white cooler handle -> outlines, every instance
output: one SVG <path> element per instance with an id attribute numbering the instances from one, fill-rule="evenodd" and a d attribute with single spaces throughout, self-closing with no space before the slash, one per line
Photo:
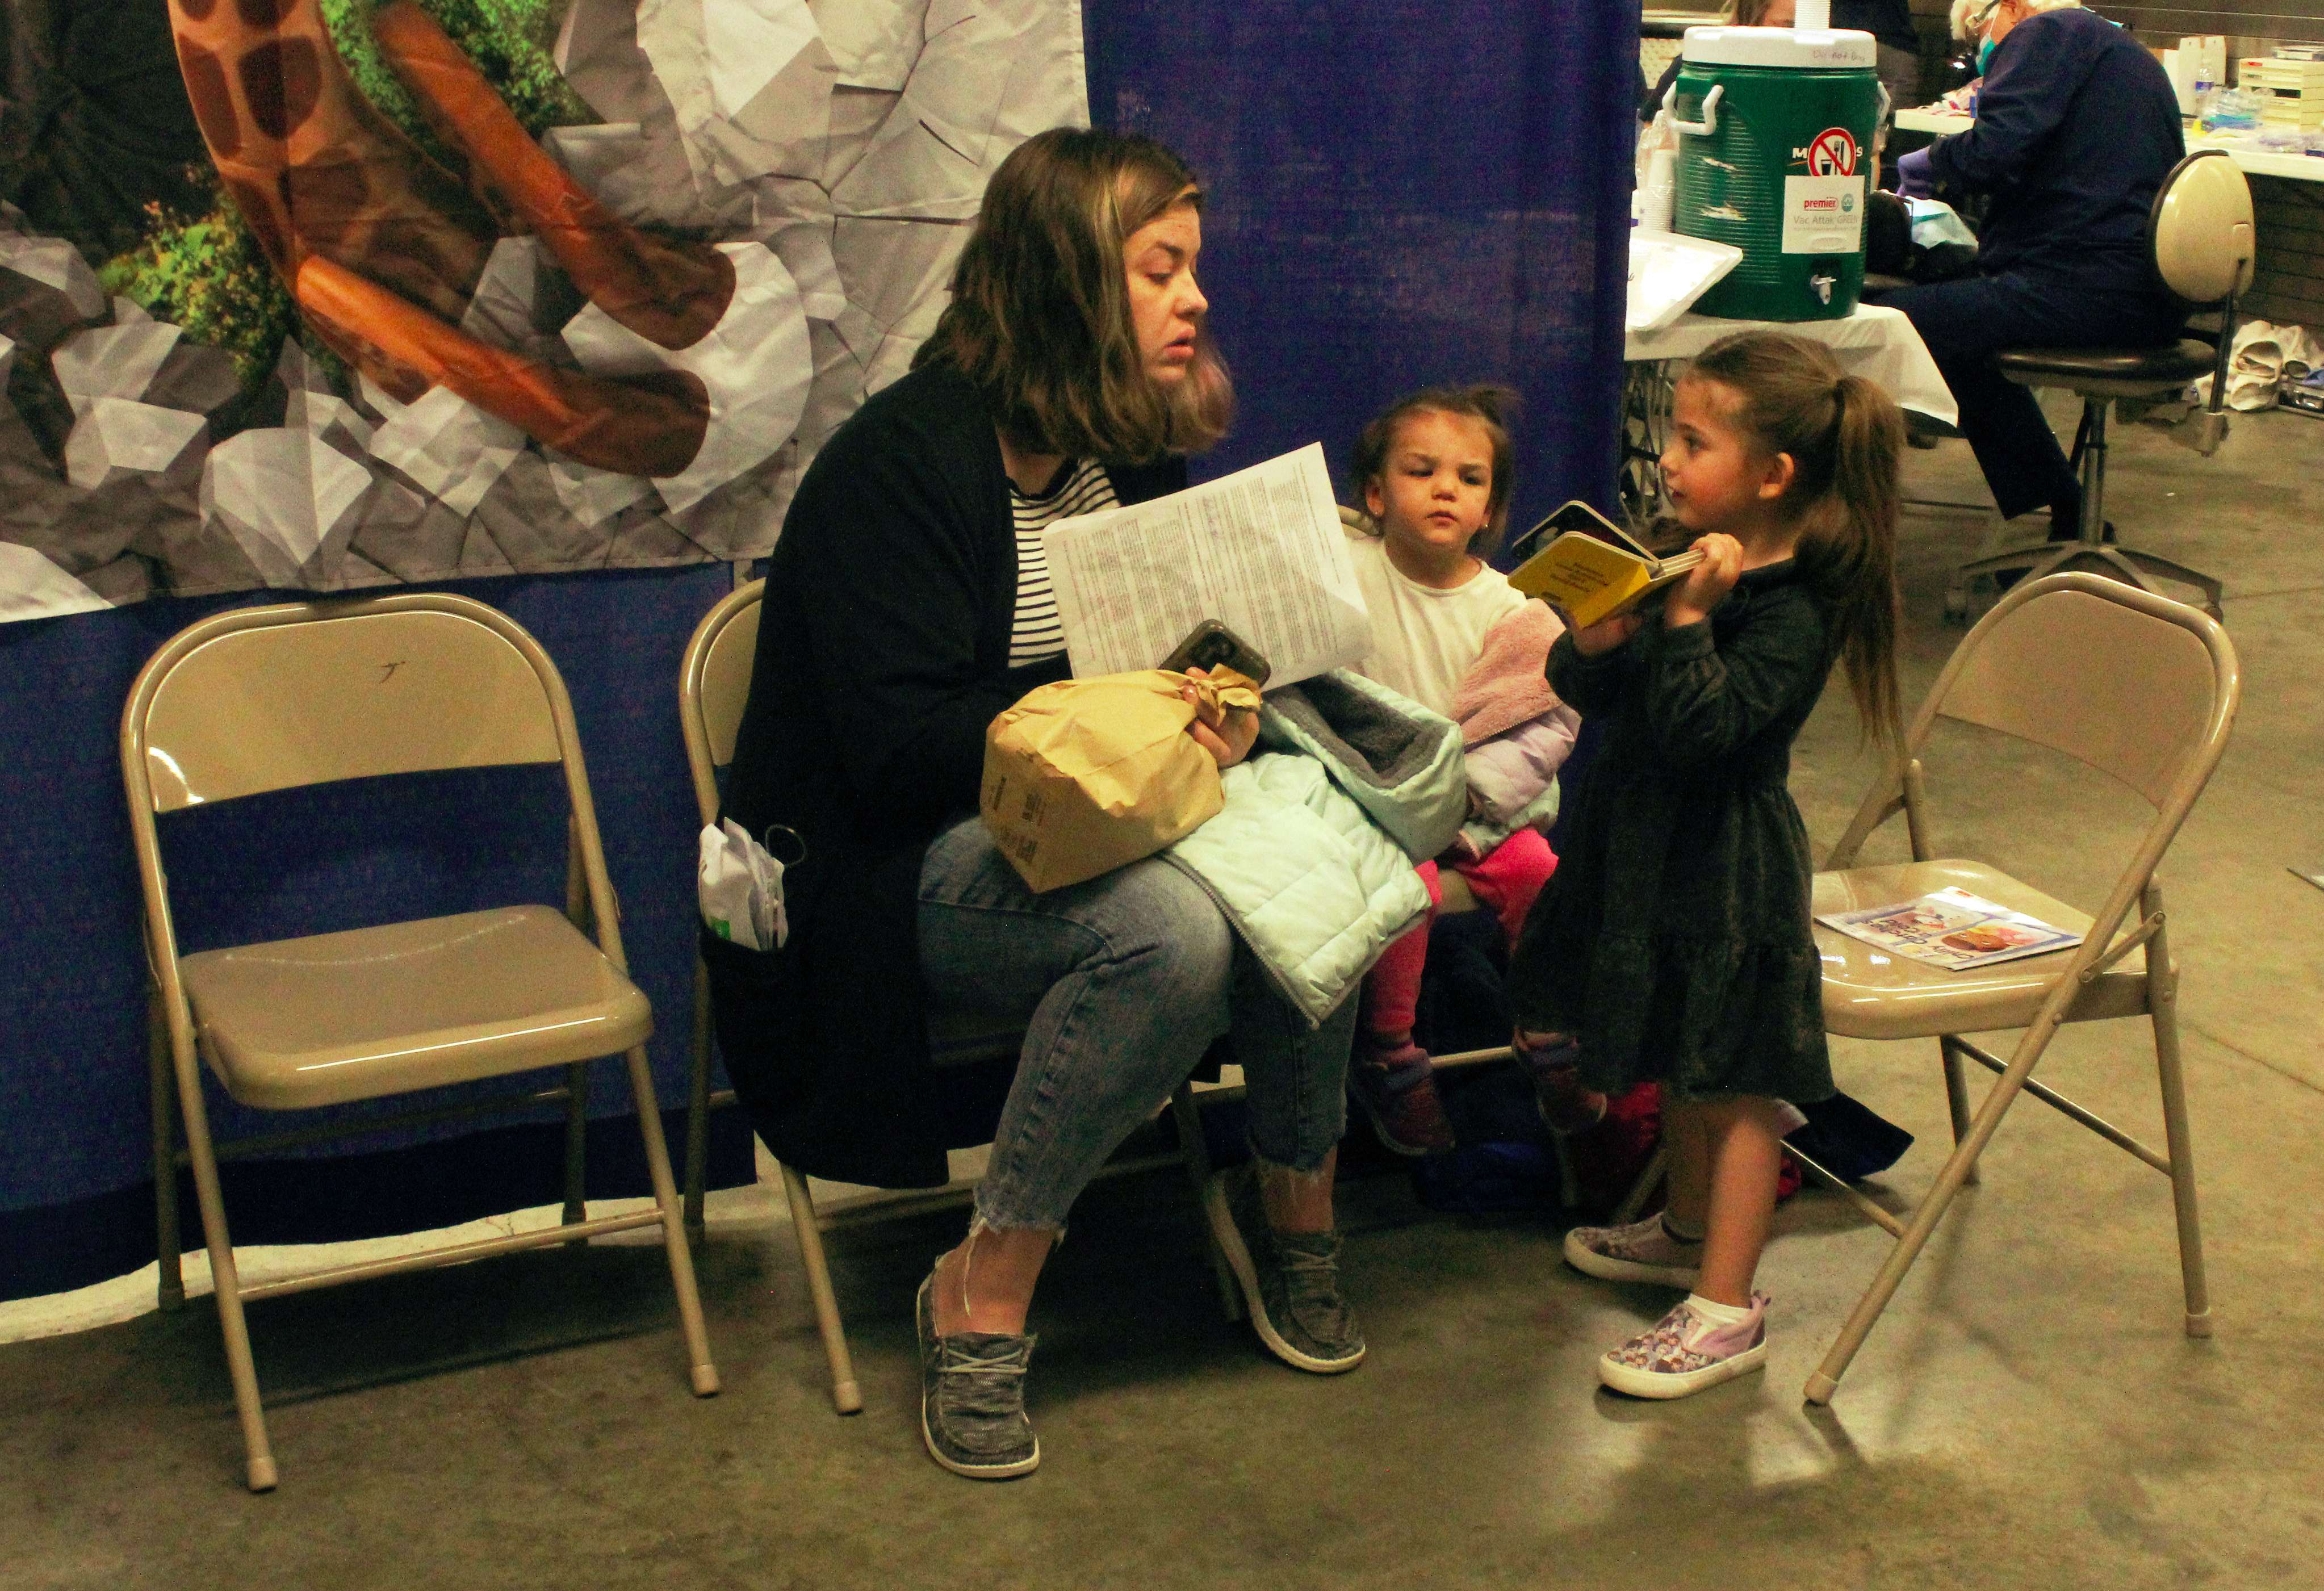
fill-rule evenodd
<path id="1" fill-rule="evenodd" d="M 1700 123 L 1673 119 L 1673 129 L 1675 134 L 1697 136 L 1710 136 L 1715 134 L 1717 124 L 1716 107 L 1723 94 L 1723 84 L 1714 85 L 1702 100 L 1701 110 L 1702 119 Z M 1674 101 L 1677 86 L 1675 82 L 1666 94 L 1664 107 L 1667 111 Z"/>

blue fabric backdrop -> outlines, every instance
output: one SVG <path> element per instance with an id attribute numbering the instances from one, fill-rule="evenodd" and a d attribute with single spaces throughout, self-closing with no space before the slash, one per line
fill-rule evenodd
<path id="1" fill-rule="evenodd" d="M 1363 422 L 1397 395 L 1425 384 L 1499 381 L 1520 392 L 1516 528 L 1576 495 L 1611 508 L 1633 150 L 1637 5 L 1618 0 L 1376 0 L 1327 6 L 1310 0 L 1084 0 L 1093 122 L 1155 135 L 1187 158 L 1206 188 L 1203 281 L 1243 403 L 1236 432 L 1197 467 L 1215 475 L 1321 439 L 1347 495 L 1346 455 Z"/>
<path id="2" fill-rule="evenodd" d="M 1214 474 L 1321 439 L 1339 468 L 1362 421 L 1399 392 L 1432 381 L 1500 380 L 1520 390 L 1518 523 L 1576 495 L 1609 504 L 1615 455 L 1637 8 L 1603 0 L 1382 0 L 1334 7 L 1283 0 L 1084 0 L 1093 121 L 1156 134 L 1187 156 L 1210 190 L 1204 277 L 1244 402 L 1237 433 L 1201 466 Z M 159 600 L 129 610 L 0 626 L 0 1300 L 56 1290 L 133 1270 L 152 1256 L 139 906 L 120 791 L 115 727 L 131 678 L 162 639 L 219 605 Z M 304 931 L 510 898 L 562 899 L 555 794 L 524 773 L 445 775 L 392 793 L 364 784 L 185 815 L 165 833 L 180 888 L 207 902 L 182 923 L 189 944 Z M 724 565 L 692 570 L 463 584 L 533 629 L 559 663 L 576 700 L 633 969 L 656 1008 L 655 1066 L 666 1102 L 679 1100 L 690 1023 L 692 809 L 674 709 L 677 661 L 692 625 L 730 585 Z M 284 1241 L 414 1229 L 557 1197 L 557 1127 L 544 1123 L 483 1133 L 375 1135 L 330 1157 L 230 1167 L 227 1196 L 240 1240 Z M 610 1118 L 593 1135 L 597 1190 L 641 1191 L 634 1131 Z M 719 1170 L 744 1175 L 748 1148 L 731 1113 L 721 1120 Z M 601 1062 L 596 1108 L 619 1116 L 627 1095 Z M 240 883 L 264 858 L 280 874 L 264 891 Z M 222 1135 L 249 1124 L 217 1100 Z"/>

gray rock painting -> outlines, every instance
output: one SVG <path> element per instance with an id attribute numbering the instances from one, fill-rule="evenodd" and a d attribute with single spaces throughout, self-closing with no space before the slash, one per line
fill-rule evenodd
<path id="1" fill-rule="evenodd" d="M 719 240 L 738 282 L 730 310 L 708 337 L 675 355 L 646 342 L 586 301 L 532 237 L 499 239 L 460 324 L 476 338 L 601 375 L 689 370 L 712 393 L 710 428 L 691 466 L 660 480 L 614 473 L 564 458 L 440 386 L 407 403 L 288 343 L 263 392 L 245 399 L 230 360 L 104 290 L 79 254 L 0 211 L 0 621 L 92 610 L 151 597 L 271 587 L 331 591 L 464 576 L 657 566 L 759 557 L 770 549 L 796 483 L 820 445 L 869 393 L 904 373 L 942 310 L 953 262 L 991 172 L 1027 135 L 1087 118 L 1077 0 L 574 0 L 557 44 L 557 66 L 604 122 L 552 132 L 543 145 L 624 219 Z"/>

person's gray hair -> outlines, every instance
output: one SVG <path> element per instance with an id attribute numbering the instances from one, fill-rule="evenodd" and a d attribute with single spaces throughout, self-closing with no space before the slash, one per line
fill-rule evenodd
<path id="1" fill-rule="evenodd" d="M 1981 24 L 1991 13 L 1998 10 L 2004 0 L 1952 0 L 1950 14 L 1950 34 L 1956 41 L 1966 41 L 1970 35 L 1970 27 Z M 2029 11 L 2036 13 L 2057 9 L 2080 6 L 2081 0 L 2020 0 Z"/>

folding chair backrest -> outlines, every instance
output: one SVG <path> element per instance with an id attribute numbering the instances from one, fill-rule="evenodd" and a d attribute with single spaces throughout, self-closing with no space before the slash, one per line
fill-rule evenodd
<path id="1" fill-rule="evenodd" d="M 2160 809 L 2192 768 L 2218 756 L 2235 703 L 2236 663 L 2222 631 L 2207 615 L 2117 581 L 2080 574 L 2052 577 L 2004 598 L 1966 638 L 1932 698 L 1928 712 L 2006 733 L 2067 754 L 2124 782 Z"/>
<path id="2" fill-rule="evenodd" d="M 571 712 L 545 653 L 521 628 L 482 605 L 459 597 L 411 596 L 330 607 L 304 604 L 235 611 L 187 631 L 163 649 L 141 675 L 123 722 L 124 761 L 143 771 L 153 812 L 298 787 L 380 774 L 560 761 Z"/>
<path id="3" fill-rule="evenodd" d="M 276 791 L 375 775 L 521 764 L 560 763 L 569 806 L 570 911 L 586 910 L 598 946 L 618 968 L 627 967 L 570 700 L 551 660 L 522 626 L 484 605 L 456 595 L 412 593 L 346 602 L 290 604 L 230 611 L 187 628 L 153 655 L 134 683 L 120 726 L 123 769 L 157 970 L 168 998 L 176 1000 L 175 947 L 154 814 Z"/>
<path id="4" fill-rule="evenodd" d="M 743 586 L 721 601 L 700 623 L 687 648 L 680 677 L 681 718 L 697 802 L 705 826 L 715 822 L 719 802 L 715 770 L 731 763 L 747 698 L 755 657 L 764 585 L 762 579 Z"/>

